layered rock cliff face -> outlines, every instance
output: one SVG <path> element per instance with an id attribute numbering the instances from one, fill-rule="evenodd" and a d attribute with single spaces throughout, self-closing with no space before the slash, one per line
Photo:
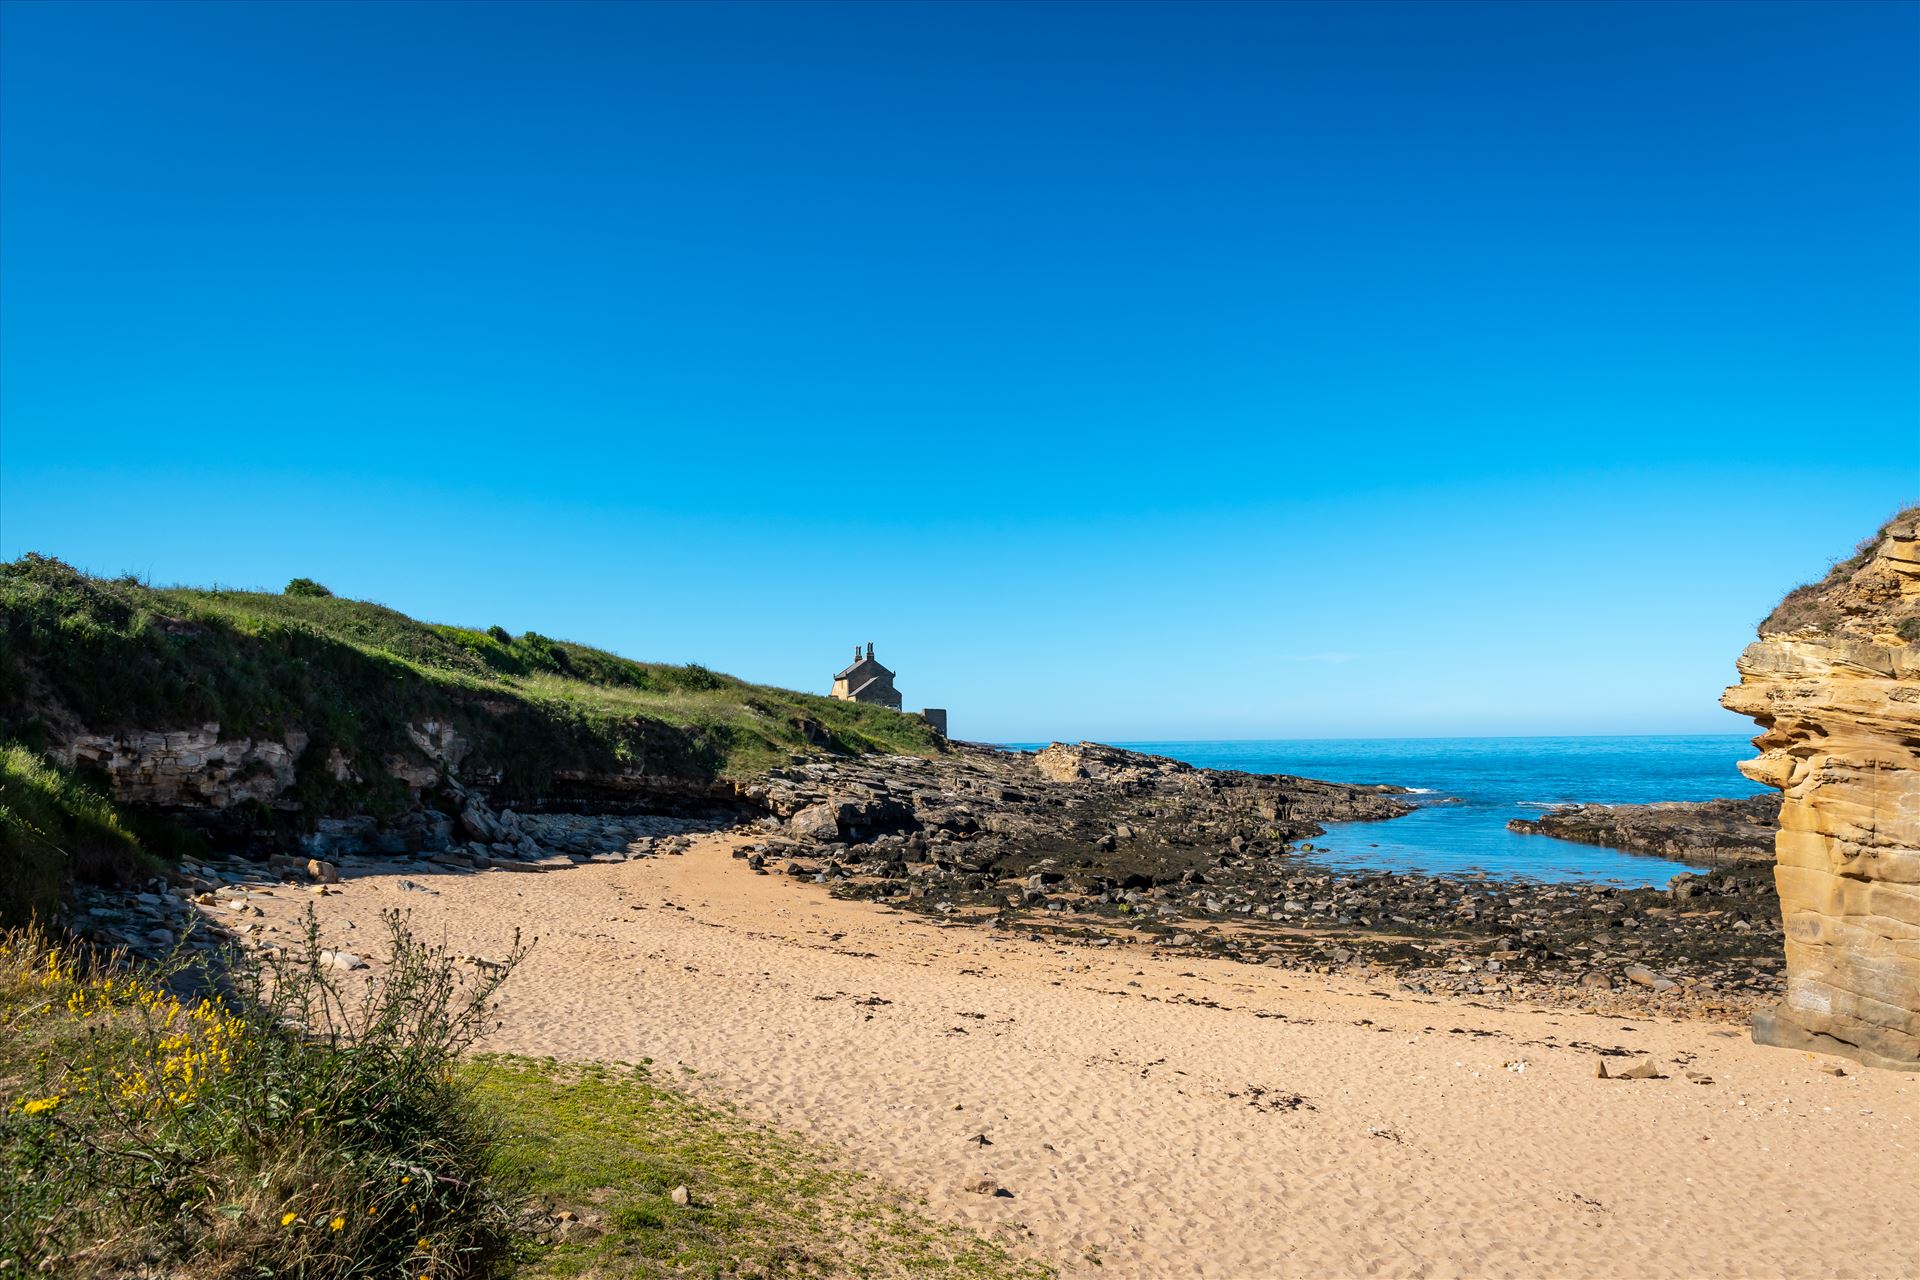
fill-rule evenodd
<path id="1" fill-rule="evenodd" d="M 1767 1043 L 1844 1053 L 1870 1065 L 1920 1070 L 1920 507 L 1904 511 L 1822 581 L 1797 590 L 1761 626 L 1761 636 L 1738 660 L 1741 681 L 1722 696 L 1724 706 L 1758 720 L 1765 731 L 1753 741 L 1762 754 L 1740 766 L 1748 776 L 1782 791 L 1775 873 L 1785 930 L 1786 996 L 1778 1010 L 1755 1018 L 1755 1039 Z"/>

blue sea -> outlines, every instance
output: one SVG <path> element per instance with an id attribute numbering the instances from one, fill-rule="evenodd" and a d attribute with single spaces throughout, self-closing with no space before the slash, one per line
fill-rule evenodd
<path id="1" fill-rule="evenodd" d="M 1747 796 L 1764 790 L 1737 772 L 1736 762 L 1756 754 L 1743 735 L 1692 736 L 1303 740 L 1129 743 L 1115 744 L 1173 757 L 1200 766 L 1297 775 L 1347 783 L 1388 783 L 1417 789 L 1418 811 L 1392 821 L 1332 825 L 1307 856 L 1339 868 L 1458 874 L 1480 871 L 1499 878 L 1600 882 L 1631 887 L 1664 885 L 1676 873 L 1703 867 L 1508 831 L 1505 823 L 1563 803 L 1639 803 Z"/>

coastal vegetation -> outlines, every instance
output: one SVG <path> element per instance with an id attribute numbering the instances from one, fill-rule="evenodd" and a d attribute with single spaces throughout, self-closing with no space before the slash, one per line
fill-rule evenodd
<path id="1" fill-rule="evenodd" d="M 1920 642 L 1920 604 L 1909 602 L 1902 605 L 1897 588 L 1891 591 L 1868 584 L 1866 591 L 1856 590 L 1856 578 L 1875 564 L 1877 550 L 1897 528 L 1910 527 L 1920 516 L 1920 506 L 1903 508 L 1856 545 L 1851 556 L 1835 561 L 1821 579 L 1801 585 L 1787 594 L 1756 628 L 1760 636 L 1797 631 L 1831 634 L 1850 616 L 1870 612 L 1908 644 Z"/>
<path id="2" fill-rule="evenodd" d="M 61 886 L 69 877 L 89 881 L 119 881 L 147 862 L 134 832 L 116 806 L 102 794 L 17 743 L 0 743 L 0 921 L 50 920 L 58 906 Z"/>
<path id="3" fill-rule="evenodd" d="M 558 771 L 612 772 L 639 768 L 685 778 L 746 778 L 799 751 L 934 753 L 939 739 L 921 719 L 883 708 L 745 682 L 700 666 L 642 662 L 530 631 L 424 623 L 377 604 L 338 597 L 311 580 L 295 579 L 285 593 L 148 586 L 128 577 L 110 580 L 85 575 L 56 559 L 30 554 L 0 567 L 0 736 L 38 747 L 74 721 L 94 732 L 183 728 L 218 722 L 224 737 L 304 735 L 296 797 L 319 807 L 349 799 L 371 811 L 403 802 L 405 788 L 379 767 L 359 767 L 356 781 L 326 767 L 331 755 L 368 764 L 412 750 L 405 726 L 431 720 L 454 725 L 470 740 L 476 767 L 499 772 L 503 796 L 539 793 Z"/>
<path id="4" fill-rule="evenodd" d="M 0 933 L 0 1203 L 0 1270 L 88 1277 L 139 1274 L 359 1276 L 483 1276 L 501 1273 L 514 1256 L 527 1211 L 521 1188 L 496 1172 L 501 1122 L 455 1075 L 456 1064 L 484 1025 L 491 995 L 511 966 L 463 985 L 445 952 L 417 941 L 392 917 L 381 980 L 347 988 L 314 938 L 281 956 L 235 957 L 219 971 L 180 959 L 145 966 L 107 953 L 72 949 L 37 926 Z"/>
<path id="5" fill-rule="evenodd" d="M 507 1163 L 552 1214 L 551 1247 L 532 1261 L 527 1274 L 540 1277 L 819 1276 L 1043 1277 L 1051 1273 L 970 1232 L 935 1223 L 904 1198 L 795 1139 L 663 1084 L 652 1063 L 562 1064 L 549 1059 L 491 1057 L 473 1063 L 465 1077 L 512 1119 Z"/>

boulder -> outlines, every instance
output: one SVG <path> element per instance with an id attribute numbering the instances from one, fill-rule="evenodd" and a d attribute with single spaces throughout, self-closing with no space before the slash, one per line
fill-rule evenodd
<path id="1" fill-rule="evenodd" d="M 838 806 L 825 802 L 821 802 L 806 807 L 795 813 L 789 822 L 789 831 L 797 837 L 818 841 L 836 841 L 840 835 L 840 822 Z"/>
<path id="2" fill-rule="evenodd" d="M 506 841 L 509 837 L 506 829 L 498 819 L 476 800 L 469 799 L 459 812 L 456 825 L 461 833 L 468 838 L 489 845 Z"/>

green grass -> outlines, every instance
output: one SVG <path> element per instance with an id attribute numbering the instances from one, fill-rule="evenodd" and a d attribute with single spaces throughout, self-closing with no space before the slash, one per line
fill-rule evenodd
<path id="1" fill-rule="evenodd" d="M 752 684 L 693 665 L 649 664 L 536 633 L 430 624 L 373 603 L 338 598 L 298 579 L 287 593 L 150 587 L 129 579 L 93 579 L 52 558 L 30 555 L 0 566 L 0 736 L 38 745 L 58 740 L 75 721 L 91 732 L 184 728 L 217 721 L 224 737 L 307 735 L 291 799 L 307 815 L 351 811 L 391 813 L 408 802 L 408 792 L 385 768 L 390 757 L 422 761 L 405 728 L 429 720 L 452 725 L 471 746 L 462 771 L 499 776 L 502 802 L 549 793 L 556 774 L 605 775 L 623 772 L 690 780 L 744 779 L 807 750 L 933 754 L 941 742 L 920 719 L 882 708 Z M 337 750 L 360 776 L 340 782 L 326 764 Z"/>
<path id="2" fill-rule="evenodd" d="M 51 920 L 58 906 L 61 886 L 71 879 L 96 882 L 123 880 L 145 864 L 138 841 L 110 800 L 16 743 L 0 743 L 0 923 Z"/>
<path id="3" fill-rule="evenodd" d="M 507 1158 L 518 1177 L 552 1212 L 575 1215 L 523 1272 L 535 1277 L 1043 1277 L 1051 1272 L 977 1235 L 928 1220 L 901 1196 L 794 1139 L 656 1084 L 646 1066 L 573 1065 L 498 1056 L 470 1065 L 467 1078 L 500 1112 L 508 1133 Z M 672 1191 L 687 1187 L 689 1204 L 675 1204 Z"/>

